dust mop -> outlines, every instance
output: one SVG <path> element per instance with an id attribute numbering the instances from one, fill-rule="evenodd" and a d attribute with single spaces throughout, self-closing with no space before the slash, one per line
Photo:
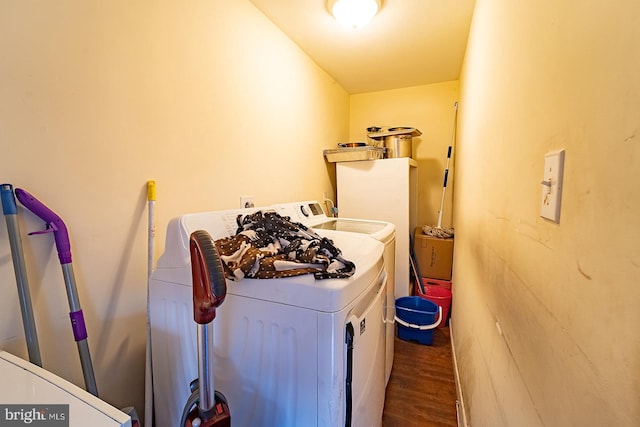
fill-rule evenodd
<path id="1" fill-rule="evenodd" d="M 66 225 L 61 218 L 37 199 L 23 189 L 16 188 L 15 193 L 17 199 L 29 210 L 44 221 L 47 228 L 43 231 L 29 233 L 29 235 L 48 233 L 53 233 L 60 262 L 62 267 L 70 310 L 70 319 L 73 333 L 77 346 L 84 378 L 86 390 L 94 396 L 98 396 L 98 392 L 92 363 L 87 338 L 87 331 L 78 295 L 72 263 L 71 248 Z"/>
<path id="2" fill-rule="evenodd" d="M 67 227 L 61 217 L 24 189 L 15 188 L 15 196 L 22 205 L 45 222 L 46 226 L 45 230 L 28 233 L 31 235 L 52 233 L 54 238 L 59 260 L 61 264 L 70 311 L 69 315 L 74 338 L 79 354 L 86 390 L 95 396 L 99 397 L 88 341 L 88 336 L 83 313 L 80 303 L 72 262 L 71 246 Z M 132 426 L 139 426 L 140 422 L 135 407 L 128 407 L 120 409 L 132 418 Z"/>
<path id="3" fill-rule="evenodd" d="M 454 102 L 454 112 L 453 125 L 450 144 L 448 148 L 446 165 L 444 173 L 443 188 L 440 209 L 439 211 L 437 224 L 435 227 L 426 225 L 422 227 L 423 234 L 433 237 L 442 238 L 452 238 L 454 235 L 454 228 L 442 228 L 442 221 L 445 199 L 449 170 L 449 166 L 453 147 L 455 139 L 458 106 L 458 102 Z"/>

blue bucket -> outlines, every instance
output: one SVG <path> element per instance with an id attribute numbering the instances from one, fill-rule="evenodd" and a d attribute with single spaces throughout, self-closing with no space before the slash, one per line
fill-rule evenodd
<path id="1" fill-rule="evenodd" d="M 442 309 L 436 304 L 419 296 L 408 296 L 396 299 L 396 315 L 395 319 L 398 327 L 398 338 L 408 341 L 415 341 L 421 344 L 427 345 L 431 345 L 433 340 L 433 330 L 439 325 L 442 320 Z"/>

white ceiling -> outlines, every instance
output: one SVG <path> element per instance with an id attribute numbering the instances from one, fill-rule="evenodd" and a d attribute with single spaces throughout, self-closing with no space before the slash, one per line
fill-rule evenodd
<path id="1" fill-rule="evenodd" d="M 351 94 L 393 89 L 434 83 L 459 79 L 475 0 L 383 0 L 381 9 L 369 25 L 358 30 L 345 29 L 338 24 L 328 12 L 325 0 L 249 0 L 318 64 Z"/>

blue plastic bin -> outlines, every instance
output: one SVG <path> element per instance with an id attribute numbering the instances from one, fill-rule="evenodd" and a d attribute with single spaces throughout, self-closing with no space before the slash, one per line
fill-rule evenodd
<path id="1" fill-rule="evenodd" d="M 419 296 L 408 296 L 396 299 L 396 321 L 398 329 L 398 338 L 408 341 L 415 341 L 424 345 L 431 345 L 433 340 L 433 330 L 439 325 L 442 320 L 442 309 L 436 304 Z"/>

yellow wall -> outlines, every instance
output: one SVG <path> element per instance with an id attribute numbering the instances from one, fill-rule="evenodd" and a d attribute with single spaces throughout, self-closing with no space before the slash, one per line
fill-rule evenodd
<path id="1" fill-rule="evenodd" d="M 455 202 L 446 204 L 444 226 L 455 224 L 453 335 L 468 421 L 472 426 L 633 425 L 640 419 L 637 334 L 639 289 L 635 284 L 640 263 L 637 176 L 640 165 L 637 140 L 640 112 L 640 9 L 633 0 L 598 6 L 548 0 L 528 4 L 478 0 L 462 81 L 350 96 L 247 1 L 214 2 L 104 2 L 0 1 L 0 79 L 3 85 L 0 107 L 1 180 L 27 189 L 60 214 L 69 226 L 76 274 L 101 396 L 114 405 L 143 407 L 143 387 L 146 292 L 146 180 L 158 182 L 156 258 L 163 247 L 166 222 L 179 213 L 238 207 L 240 195 L 254 195 L 258 204 L 322 197 L 335 192 L 333 165 L 325 163 L 321 151 L 345 140 L 365 140 L 367 126 L 415 126 L 423 132 L 413 153 L 420 166 L 418 223 L 433 224 L 437 220 L 446 150 L 450 142 L 454 101 L 460 100 L 459 134 L 454 153 L 457 167 L 447 193 Z M 62 276 L 50 235 L 26 237 L 26 232 L 42 229 L 42 223 L 23 209 L 19 211 L 44 367 L 82 386 L 82 378 L 68 319 Z M 26 357 L 6 227 L 0 229 L 0 348 Z M 538 218 L 544 153 L 566 148 L 565 186 L 560 225 Z"/>
<path id="2" fill-rule="evenodd" d="M 459 98 L 459 81 L 451 81 L 442 83 L 354 95 L 350 97 L 351 103 L 349 127 L 350 141 L 367 141 L 366 128 L 373 126 L 387 127 L 398 126 L 414 127 L 423 132 L 421 136 L 413 138 L 413 158 L 418 162 L 418 183 L 417 194 L 418 202 L 417 225 L 436 225 L 441 204 L 444 172 L 446 164 L 447 150 L 452 141 L 454 114 L 454 104 Z M 443 228 L 451 226 L 452 208 L 452 198 L 454 191 L 454 163 L 455 153 L 451 161 L 442 224 Z"/>
<path id="3" fill-rule="evenodd" d="M 640 194 L 638 190 L 640 105 L 640 5 L 635 0 L 623 0 L 611 3 L 569 1 L 513 2 L 478 0 L 476 6 L 461 82 L 460 112 L 454 216 L 456 235 L 454 268 L 453 335 L 468 423 L 474 427 L 547 426 L 633 426 L 640 420 L 640 341 L 637 329 L 640 322 L 638 275 L 640 263 Z M 563 197 L 560 225 L 539 218 L 544 158 L 546 152 L 566 148 Z"/>
<path id="4" fill-rule="evenodd" d="M 321 198 L 323 193 L 334 190 L 321 150 L 348 136 L 349 95 L 247 1 L 89 1 L 74 0 L 54 1 L 0 1 L 0 80 L 3 84 L 0 99 L 0 181 L 28 190 L 59 214 L 70 229 L 74 269 L 87 324 L 91 350 L 101 397 L 116 406 L 135 405 L 140 413 L 143 406 L 146 298 L 146 180 L 157 180 L 156 259 L 164 247 L 165 227 L 170 218 L 182 213 L 239 207 L 240 195 L 253 195 L 257 204 Z M 82 386 L 83 381 L 69 322 L 63 279 L 50 235 L 26 237 L 27 232 L 43 229 L 41 222 L 22 208 L 19 214 L 44 367 Z M 27 358 L 6 227 L 1 226 L 0 239 L 0 348 Z"/>

